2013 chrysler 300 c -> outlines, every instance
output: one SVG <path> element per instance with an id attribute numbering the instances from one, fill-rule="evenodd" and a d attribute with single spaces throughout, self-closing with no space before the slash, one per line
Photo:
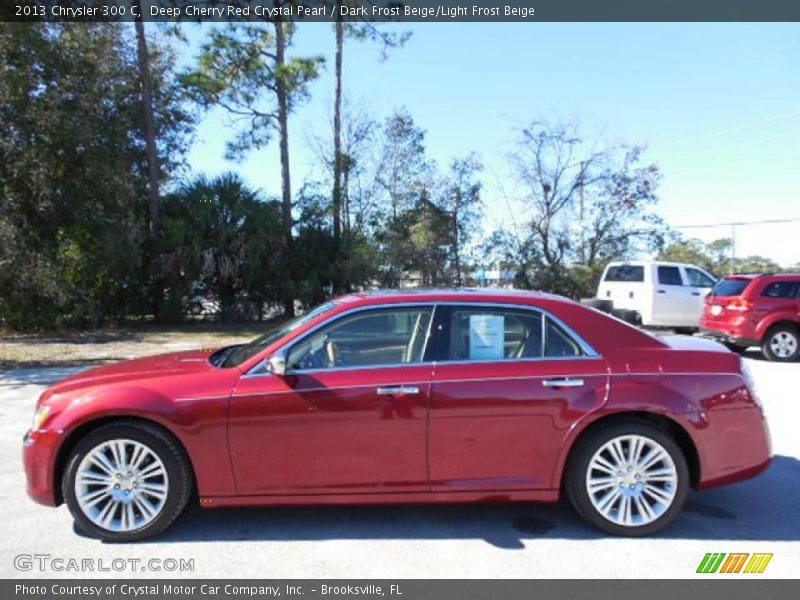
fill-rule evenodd
<path id="1" fill-rule="evenodd" d="M 202 507 L 256 505 L 524 501 L 556 501 L 563 491 L 585 520 L 612 534 L 643 535 L 657 531 L 676 517 L 690 486 L 702 489 L 751 477 L 768 467 L 771 452 L 767 426 L 749 375 L 740 357 L 711 341 L 679 337 L 653 337 L 609 316 L 560 297 L 537 293 L 488 290 L 367 292 L 343 297 L 322 305 L 245 345 L 132 360 L 79 373 L 46 390 L 38 401 L 32 428 L 23 441 L 29 495 L 45 505 L 67 504 L 81 529 L 108 540 L 136 540 L 161 532 L 180 514 L 195 489 Z"/>

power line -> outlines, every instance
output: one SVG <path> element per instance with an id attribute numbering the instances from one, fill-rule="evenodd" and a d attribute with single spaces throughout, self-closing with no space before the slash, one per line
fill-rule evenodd
<path id="1" fill-rule="evenodd" d="M 715 153 L 719 154 L 723 152 L 740 148 L 750 147 L 799 135 L 800 130 L 796 130 L 790 132 L 758 139 L 741 142 L 734 144 L 714 148 L 712 147 L 700 152 L 695 152 L 688 154 L 684 154 L 669 160 L 677 162 L 704 156 Z"/>
<path id="2" fill-rule="evenodd" d="M 800 115 L 800 110 L 791 112 L 751 122 L 720 130 L 683 139 L 660 146 L 663 149 L 678 146 L 697 141 L 714 137 L 760 125 Z"/>
<path id="3" fill-rule="evenodd" d="M 796 218 L 778 219 L 770 219 L 750 221 L 727 222 L 706 224 L 674 225 L 673 228 L 680 229 L 707 228 L 728 226 L 728 227 L 754 225 L 761 224 L 788 223 L 795 222 L 800 222 L 800 217 Z"/>

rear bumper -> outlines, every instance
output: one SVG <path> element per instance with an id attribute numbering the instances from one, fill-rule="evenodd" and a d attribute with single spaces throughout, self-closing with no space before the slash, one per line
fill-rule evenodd
<path id="1" fill-rule="evenodd" d="M 756 476 L 762 472 L 769 466 L 772 456 L 771 441 L 767 422 L 761 409 L 757 407 L 748 408 L 710 411 L 706 417 L 706 425 L 698 441 L 698 447 L 701 463 L 701 476 L 697 488 L 702 490 L 740 481 Z"/>
<path id="2" fill-rule="evenodd" d="M 27 482 L 27 493 L 35 502 L 49 506 L 54 506 L 58 504 L 54 487 L 54 477 L 55 453 L 61 432 L 55 431 L 28 431 L 23 439 L 23 461 Z"/>
<path id="3" fill-rule="evenodd" d="M 708 314 L 703 314 L 700 321 L 700 332 L 708 336 L 737 345 L 747 346 L 760 344 L 759 336 L 756 330 L 756 325 L 753 321 L 751 315 L 747 314 L 728 315 L 727 318 L 717 319 Z"/>
<path id="4" fill-rule="evenodd" d="M 755 346 L 760 345 L 761 342 L 756 338 L 745 335 L 740 335 L 734 330 L 726 331 L 718 329 L 713 329 L 705 327 L 701 321 L 700 334 L 722 342 L 744 347 Z"/>

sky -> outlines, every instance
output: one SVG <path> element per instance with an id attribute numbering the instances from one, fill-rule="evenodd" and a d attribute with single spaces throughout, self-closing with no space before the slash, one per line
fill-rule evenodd
<path id="1" fill-rule="evenodd" d="M 486 165 L 483 179 L 487 229 L 513 224 L 508 199 L 519 195 L 508 168 L 508 149 L 518 127 L 542 117 L 578 118 L 587 130 L 610 140 L 647 145 L 646 161 L 659 163 L 663 175 L 656 212 L 673 227 L 771 219 L 799 219 L 792 223 L 736 227 L 737 256 L 761 254 L 785 266 L 800 262 L 800 198 L 798 170 L 800 159 L 800 23 L 759 24 L 445 23 L 391 24 L 412 34 L 405 47 L 392 51 L 387 61 L 381 63 L 377 44 L 348 41 L 344 50 L 345 96 L 380 119 L 405 106 L 426 134 L 427 154 L 445 168 L 452 158 L 475 150 Z M 297 109 L 289 121 L 293 187 L 314 174 L 314 156 L 308 141 L 312 134 L 329 130 L 333 88 L 333 34 L 330 24 L 305 22 L 299 26 L 292 52 L 298 55 L 324 55 L 328 63 L 311 88 L 311 99 Z M 187 162 L 194 172 L 238 171 L 248 183 L 276 196 L 280 188 L 277 141 L 236 163 L 224 160 L 224 147 L 232 132 L 220 110 L 213 110 L 202 119 Z M 685 235 L 709 241 L 731 235 L 731 227 L 683 229 Z M 190 45 L 184 60 L 189 61 L 208 26 L 189 26 Z M 515 210 L 514 222 L 525 219 L 524 211 Z"/>

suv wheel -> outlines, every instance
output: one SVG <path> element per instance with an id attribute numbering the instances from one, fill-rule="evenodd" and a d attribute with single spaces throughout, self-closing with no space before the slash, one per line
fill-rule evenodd
<path id="1" fill-rule="evenodd" d="M 800 354 L 800 341 L 797 328 L 791 324 L 775 325 L 768 331 L 762 343 L 762 351 L 766 358 L 773 361 L 783 361 L 787 362 L 796 360 Z"/>
<path id="2" fill-rule="evenodd" d="M 608 533 L 636 537 L 652 534 L 669 524 L 681 509 L 687 495 L 689 484 L 689 470 L 685 459 L 679 447 L 669 435 L 654 425 L 642 421 L 633 420 L 611 424 L 590 433 L 576 448 L 566 474 L 566 491 L 577 512 L 589 523 Z"/>
<path id="3" fill-rule="evenodd" d="M 62 483 L 63 496 L 77 524 L 85 531 L 95 537 L 109 541 L 137 541 L 160 533 L 182 512 L 188 500 L 192 487 L 192 477 L 185 454 L 174 439 L 157 427 L 140 422 L 121 422 L 101 426 L 81 440 L 70 454 Z"/>

